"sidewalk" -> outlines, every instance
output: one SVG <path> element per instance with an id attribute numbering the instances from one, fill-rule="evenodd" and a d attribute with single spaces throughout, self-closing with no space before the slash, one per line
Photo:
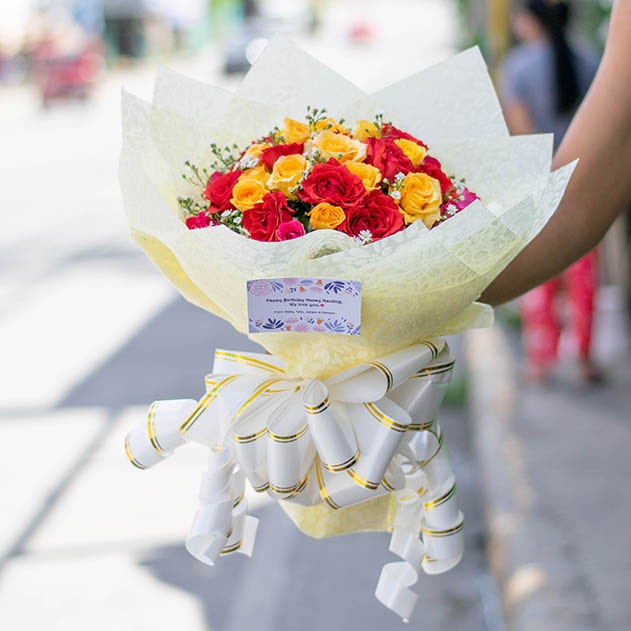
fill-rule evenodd
<path id="1" fill-rule="evenodd" d="M 609 309 L 602 313 L 595 343 L 607 376 L 604 385 L 580 388 L 564 368 L 549 387 L 534 386 L 520 381 L 516 369 L 518 357 L 516 333 L 497 325 L 491 329 L 470 332 L 466 338 L 466 352 L 471 374 L 471 417 L 485 499 L 490 564 L 501 591 L 507 629 L 513 631 L 627 631 L 631 617 L 629 586 L 631 582 L 631 530 L 627 524 L 631 514 L 631 458 L 631 356 L 628 339 L 615 333 L 625 332 L 622 312 Z"/>

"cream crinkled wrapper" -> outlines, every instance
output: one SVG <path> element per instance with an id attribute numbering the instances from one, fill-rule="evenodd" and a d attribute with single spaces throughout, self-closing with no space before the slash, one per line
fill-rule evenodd
<path id="1" fill-rule="evenodd" d="M 233 94 L 163 70 L 157 76 L 152 105 L 124 93 L 123 104 L 123 145 L 120 167 L 120 179 L 128 221 L 135 240 L 186 299 L 231 323 L 240 332 L 247 333 L 246 281 L 259 278 L 320 277 L 362 281 L 361 336 L 301 333 L 256 333 L 250 337 L 284 362 L 287 375 L 305 378 L 327 378 L 354 365 L 406 347 L 428 337 L 452 334 L 474 327 L 492 324 L 492 308 L 475 301 L 484 289 L 539 232 L 559 204 L 574 164 L 550 173 L 552 142 L 551 135 L 509 136 L 486 66 L 478 50 L 473 48 L 368 96 L 284 37 L 275 36 Z M 338 231 L 318 230 L 291 241 L 269 243 L 250 240 L 221 226 L 189 231 L 180 216 L 177 198 L 195 192 L 181 176 L 186 159 L 202 166 L 210 161 L 210 144 L 244 146 L 281 123 L 285 117 L 303 118 L 308 106 L 326 108 L 329 115 L 351 121 L 373 118 L 378 111 L 400 128 L 425 141 L 446 172 L 466 179 L 467 186 L 482 198 L 431 231 L 419 221 L 391 237 L 363 246 Z"/>

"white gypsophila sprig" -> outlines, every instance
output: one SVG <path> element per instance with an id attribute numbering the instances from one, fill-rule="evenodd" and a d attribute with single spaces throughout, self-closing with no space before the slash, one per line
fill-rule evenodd
<path id="1" fill-rule="evenodd" d="M 243 216 L 240 210 L 232 208 L 233 209 L 228 209 L 218 214 L 218 218 L 219 222 L 237 233 L 245 235 L 246 231 L 242 226 Z"/>
<path id="2" fill-rule="evenodd" d="M 390 184 L 388 183 L 389 187 L 389 191 L 388 193 L 395 201 L 399 201 L 401 198 L 401 192 L 405 185 L 405 176 L 402 172 L 398 172 L 394 177 L 394 181 Z"/>
<path id="3" fill-rule="evenodd" d="M 243 169 L 248 169 L 256 167 L 260 161 L 257 156 L 249 155 L 246 154 L 241 158 L 237 164 L 238 168 Z"/>

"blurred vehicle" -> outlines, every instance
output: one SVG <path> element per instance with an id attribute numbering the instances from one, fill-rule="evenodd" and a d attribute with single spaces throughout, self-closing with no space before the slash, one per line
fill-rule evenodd
<path id="1" fill-rule="evenodd" d="M 359 21 L 352 24 L 348 32 L 348 37 L 351 43 L 363 45 L 372 43 L 374 41 L 376 34 L 373 24 L 367 21 Z"/>
<path id="2" fill-rule="evenodd" d="M 222 69 L 225 74 L 246 73 L 266 43 L 276 32 L 287 33 L 295 33 L 311 31 L 315 28 L 315 18 L 311 0 L 248 0 L 243 3 L 243 23 L 236 33 L 230 36 L 224 47 Z"/>
<path id="3" fill-rule="evenodd" d="M 74 50 L 64 50 L 58 48 L 53 40 L 43 41 L 33 52 L 32 60 L 34 81 L 39 91 L 43 107 L 49 107 L 53 99 L 64 98 L 72 98 L 85 99 L 90 95 L 91 90 L 103 67 L 103 59 L 104 47 L 100 38 L 92 37 L 86 39 L 81 45 Z"/>

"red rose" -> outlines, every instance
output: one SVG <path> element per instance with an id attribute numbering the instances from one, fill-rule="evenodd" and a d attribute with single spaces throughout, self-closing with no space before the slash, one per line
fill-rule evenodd
<path id="1" fill-rule="evenodd" d="M 365 202 L 361 205 L 346 211 L 346 217 L 343 223 L 336 229 L 354 237 L 360 236 L 361 231 L 370 231 L 373 240 L 378 240 L 396 233 L 404 228 L 404 221 L 397 205 L 391 197 L 378 190 L 369 193 L 366 197 Z"/>
<path id="2" fill-rule="evenodd" d="M 389 123 L 385 123 L 382 128 L 382 138 L 387 138 L 392 140 L 403 139 L 409 140 L 427 149 L 427 145 L 420 140 L 413 136 L 408 133 L 401 130 Z"/>
<path id="3" fill-rule="evenodd" d="M 276 192 L 265 193 L 262 201 L 254 206 L 251 210 L 245 211 L 243 214 L 242 226 L 250 233 L 250 238 L 260 241 L 276 241 L 277 237 L 276 232 L 280 225 L 291 220 L 294 212 L 287 204 L 286 199 L 282 193 Z"/>
<path id="4" fill-rule="evenodd" d="M 198 215 L 189 217 L 185 221 L 187 228 L 192 229 L 204 228 L 214 223 L 212 219 L 204 212 L 200 212 Z"/>
<path id="5" fill-rule="evenodd" d="M 393 138 L 381 139 L 371 137 L 366 139 L 367 150 L 366 163 L 370 164 L 379 169 L 384 178 L 392 182 L 397 173 L 401 173 L 406 174 L 414 170 L 414 165 L 406 155 L 401 148 L 396 145 Z"/>
<path id="6" fill-rule="evenodd" d="M 282 144 L 273 146 L 263 150 L 259 157 L 260 162 L 269 170 L 271 171 L 275 162 L 279 157 L 289 155 L 298 154 L 302 154 L 304 150 L 304 143 L 292 143 L 290 144 Z"/>
<path id="7" fill-rule="evenodd" d="M 303 225 L 300 221 L 293 219 L 280 224 L 276 231 L 276 239 L 279 241 L 289 240 L 303 236 L 306 233 Z"/>
<path id="8" fill-rule="evenodd" d="M 449 177 L 442 171 L 441 163 L 436 159 L 427 155 L 423 161 L 416 170 L 419 172 L 424 173 L 438 180 L 440 184 L 443 197 L 453 188 L 453 184 Z"/>
<path id="9" fill-rule="evenodd" d="M 232 189 L 242 173 L 241 169 L 224 173 L 216 170 L 211 176 L 204 192 L 204 197 L 211 202 L 213 208 L 211 212 L 220 212 L 232 207 L 230 201 L 232 194 Z"/>
<path id="10" fill-rule="evenodd" d="M 361 179 L 352 173 L 335 159 L 331 159 L 324 163 L 317 163 L 302 183 L 302 189 L 298 194 L 301 200 L 314 205 L 324 202 L 341 207 L 345 210 L 355 206 L 363 200 L 366 195 L 366 191 Z"/>

